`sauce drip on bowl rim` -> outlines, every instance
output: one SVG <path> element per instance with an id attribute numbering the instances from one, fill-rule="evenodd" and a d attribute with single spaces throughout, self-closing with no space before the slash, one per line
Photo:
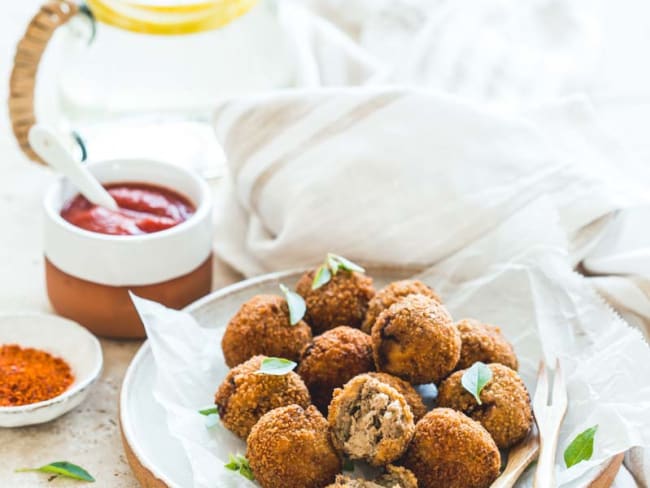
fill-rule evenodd
<path id="1" fill-rule="evenodd" d="M 67 221 L 76 226 L 92 232 L 111 235 L 139 235 L 153 233 L 171 228 L 189 219 L 195 213 L 195 207 L 186 197 L 172 190 L 154 185 L 142 183 L 113 183 L 104 186 L 119 205 L 119 211 L 113 211 L 93 204 L 81 195 L 77 195 L 65 204 L 60 215 Z"/>

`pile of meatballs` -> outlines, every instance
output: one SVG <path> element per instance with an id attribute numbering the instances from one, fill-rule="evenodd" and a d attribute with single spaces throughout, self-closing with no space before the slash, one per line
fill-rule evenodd
<path id="1" fill-rule="evenodd" d="M 501 450 L 508 449 L 526 437 L 533 423 L 529 394 L 517 371 L 519 361 L 498 327 L 467 318 L 455 323 L 436 292 L 418 280 L 397 281 L 376 292 L 371 278 L 362 272 L 338 271 L 326 284 L 314 289 L 315 269 L 304 274 L 297 283 L 296 292 L 303 297 L 307 309 L 302 320 L 291 326 L 288 303 L 282 296 L 258 295 L 245 302 L 228 324 L 221 343 L 226 362 L 231 369 L 216 393 L 215 402 L 223 425 L 248 443 L 246 456 L 256 480 L 265 488 L 439 488 L 488 488 L 501 472 Z M 486 363 L 493 376 L 480 392 L 480 403 L 461 383 L 464 371 L 478 361 Z M 282 375 L 257 374 L 264 357 L 282 357 L 299 363 L 295 370 Z M 359 460 L 381 469 L 373 480 L 364 480 L 342 473 L 347 460 Z M 435 408 L 428 410 L 416 387 L 434 383 L 438 392 Z"/>

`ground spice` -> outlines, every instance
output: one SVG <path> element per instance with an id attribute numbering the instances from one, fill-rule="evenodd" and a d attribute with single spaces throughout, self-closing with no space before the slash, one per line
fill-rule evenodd
<path id="1" fill-rule="evenodd" d="M 32 348 L 22 348 L 17 345 L 2 345 L 0 349 L 0 406 L 16 406 L 34 403 L 50 399 L 63 393 L 74 381 L 74 377 L 69 366 L 63 359 L 55 357 L 44 351 Z"/>

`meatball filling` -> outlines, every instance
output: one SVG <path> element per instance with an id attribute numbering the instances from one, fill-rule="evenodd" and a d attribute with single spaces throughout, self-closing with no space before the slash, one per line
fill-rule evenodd
<path id="1" fill-rule="evenodd" d="M 350 413 L 346 415 L 340 415 L 337 421 L 337 435 L 343 442 L 345 452 L 353 458 L 359 459 L 375 456 L 379 444 L 385 439 L 399 439 L 406 435 L 405 427 L 406 421 L 403 408 L 399 401 L 391 398 L 385 393 L 378 391 L 373 381 L 367 381 L 360 390 L 356 398 L 345 404 L 341 411 Z"/>
<path id="2" fill-rule="evenodd" d="M 338 475 L 334 484 L 327 488 L 417 488 L 417 481 L 413 473 L 405 468 L 388 465 L 386 473 L 373 480 L 366 480 L 358 478 L 353 478 L 343 475 Z"/>

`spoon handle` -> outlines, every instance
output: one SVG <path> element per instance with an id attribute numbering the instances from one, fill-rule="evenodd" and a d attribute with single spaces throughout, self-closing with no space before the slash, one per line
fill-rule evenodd
<path id="1" fill-rule="evenodd" d="M 55 134 L 47 128 L 37 124 L 32 127 L 29 132 L 29 143 L 33 150 L 46 162 L 68 178 L 73 185 L 91 202 L 102 207 L 115 211 L 119 208 L 114 199 L 89 171 L 86 167 L 74 160 Z"/>

